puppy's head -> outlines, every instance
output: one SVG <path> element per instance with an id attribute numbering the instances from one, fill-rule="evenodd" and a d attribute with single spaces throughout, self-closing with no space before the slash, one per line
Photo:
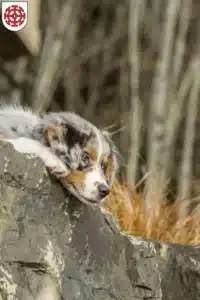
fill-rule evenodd
<path id="1" fill-rule="evenodd" d="M 109 193 L 117 168 L 117 151 L 108 133 L 100 130 L 90 123 L 76 115 L 72 114 L 60 114 L 60 119 L 50 123 L 46 128 L 45 133 L 46 139 L 53 152 L 65 163 L 70 172 L 66 178 L 61 179 L 62 184 L 74 195 L 81 201 L 87 204 L 98 204 L 105 200 Z"/>

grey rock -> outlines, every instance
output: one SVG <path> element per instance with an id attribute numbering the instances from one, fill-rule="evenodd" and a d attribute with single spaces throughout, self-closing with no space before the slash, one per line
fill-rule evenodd
<path id="1" fill-rule="evenodd" d="M 37 158 L 19 153 L 13 150 L 12 145 L 1 142 L 0 147 L 0 300 L 123 300 L 140 300 L 144 299 L 167 300 L 176 300 L 180 299 L 191 300 L 200 299 L 200 247 L 189 247 L 178 245 L 168 245 L 154 241 L 131 237 L 120 231 L 114 220 L 110 216 L 103 213 L 99 209 L 86 206 L 67 194 L 60 184 L 49 177 L 42 162 Z"/>

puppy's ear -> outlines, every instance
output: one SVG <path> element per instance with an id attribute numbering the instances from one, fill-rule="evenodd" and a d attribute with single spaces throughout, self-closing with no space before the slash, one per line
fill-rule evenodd
<path id="1" fill-rule="evenodd" d="M 45 140 L 50 147 L 53 148 L 57 145 L 61 143 L 63 143 L 64 139 L 64 134 L 65 129 L 59 124 L 54 124 L 52 123 L 46 126 L 44 130 L 44 136 Z"/>
<path id="2" fill-rule="evenodd" d="M 83 147 L 88 137 L 88 135 L 77 128 L 78 127 L 73 124 L 69 123 L 63 123 L 57 124 L 51 123 L 45 128 L 44 133 L 45 138 L 47 142 L 51 147 L 55 147 L 57 145 L 61 143 L 65 143 L 68 148 L 72 148 L 76 145 L 82 146 Z"/>
<path id="3" fill-rule="evenodd" d="M 66 143 L 69 148 L 73 148 L 76 144 L 77 145 L 81 147 L 85 147 L 84 146 L 86 142 L 89 137 L 89 135 L 83 131 L 78 128 L 75 124 L 69 123 L 65 123 L 64 125 L 63 123 L 64 133 L 64 138 Z"/>

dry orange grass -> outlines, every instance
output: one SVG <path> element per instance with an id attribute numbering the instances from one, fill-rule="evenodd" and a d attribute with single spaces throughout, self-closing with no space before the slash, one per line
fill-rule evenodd
<path id="1" fill-rule="evenodd" d="M 130 235 L 137 236 L 163 241 L 168 243 L 200 245 L 200 213 L 198 208 L 193 214 L 179 219 L 179 213 L 180 205 L 166 204 L 152 206 L 148 212 L 145 212 L 144 203 L 140 195 L 135 192 L 133 188 L 129 188 L 125 185 L 116 183 L 109 197 L 105 204 L 105 207 L 118 221 L 122 230 L 127 231 Z"/>

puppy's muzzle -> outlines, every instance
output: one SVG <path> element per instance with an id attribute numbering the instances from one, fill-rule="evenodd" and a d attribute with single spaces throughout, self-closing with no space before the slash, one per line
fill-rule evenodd
<path id="1" fill-rule="evenodd" d="M 104 197 L 108 196 L 109 192 L 110 192 L 109 188 L 105 185 L 103 184 L 99 184 L 98 187 L 98 192 L 101 199 L 106 198 Z"/>

